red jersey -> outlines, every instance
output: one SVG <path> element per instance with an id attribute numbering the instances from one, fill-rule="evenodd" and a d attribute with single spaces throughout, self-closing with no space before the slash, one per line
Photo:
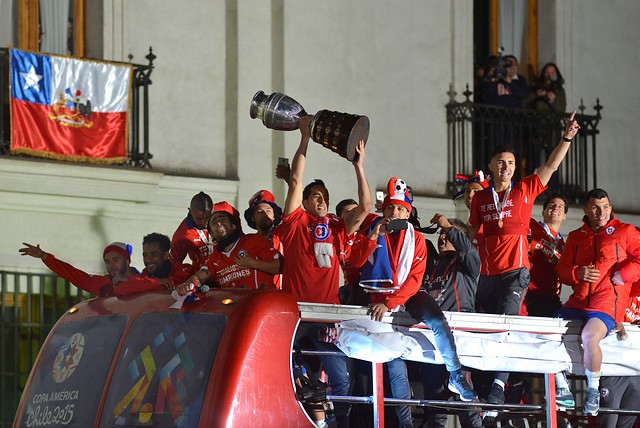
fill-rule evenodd
<path id="1" fill-rule="evenodd" d="M 292 293 L 297 300 L 306 302 L 335 304 L 339 303 L 338 293 L 340 274 L 340 255 L 343 250 L 348 237 L 344 221 L 331 214 L 322 219 L 308 213 L 300 205 L 296 210 L 282 218 L 282 223 L 275 229 L 274 233 L 282 244 L 285 251 L 282 286 L 283 290 Z M 333 253 L 329 258 L 331 267 L 320 267 L 316 259 L 315 244 L 320 242 L 330 244 L 333 248 Z"/>
<path id="2" fill-rule="evenodd" d="M 564 241 L 561 234 L 552 230 L 548 226 L 545 228 L 544 224 L 532 218 L 530 222 L 531 234 L 531 242 L 529 247 L 530 255 L 529 259 L 531 264 L 530 275 L 530 283 L 527 293 L 541 296 L 558 297 L 560 294 L 560 282 L 556 273 L 555 269 L 564 246 Z"/>
<path id="3" fill-rule="evenodd" d="M 46 266 L 58 275 L 84 291 L 88 292 L 100 297 L 118 296 L 122 296 L 149 291 L 165 290 L 165 287 L 159 284 L 158 281 L 136 274 L 131 275 L 127 281 L 118 284 L 114 286 L 112 283 L 112 278 L 108 275 L 91 275 L 67 263 L 57 259 L 53 254 L 48 254 L 44 262 Z"/>
<path id="4" fill-rule="evenodd" d="M 504 273 L 523 267 L 529 269 L 528 246 L 528 235 L 532 209 L 536 197 L 546 189 L 536 174 L 532 174 L 512 186 L 507 198 L 506 191 L 496 193 L 498 201 L 503 202 L 502 217 L 502 227 L 499 226 L 500 215 L 496 208 L 492 186 L 476 193 L 473 198 L 469 222 L 475 229 L 483 225 L 484 237 L 479 249 L 482 275 L 495 275 Z"/>
<path id="5" fill-rule="evenodd" d="M 202 269 L 208 270 L 214 281 L 222 287 L 253 289 L 275 289 L 274 276 L 256 269 L 244 268 L 237 265 L 235 261 L 235 257 L 250 257 L 257 260 L 268 261 L 279 260 L 280 254 L 273 248 L 268 240 L 260 235 L 253 234 L 251 235 L 242 235 L 229 251 L 223 252 L 215 246 L 213 251 L 205 263 Z"/>
<path id="6" fill-rule="evenodd" d="M 156 272 L 158 273 L 150 277 L 146 268 L 141 272 L 141 275 L 153 279 L 170 278 L 174 285 L 182 284 L 194 274 L 197 272 L 193 265 L 187 264 L 183 264 L 173 263 L 170 261 L 168 261 L 170 267 L 169 272 L 165 274 Z"/>
<path id="7" fill-rule="evenodd" d="M 206 229 L 198 229 L 188 215 L 181 223 L 174 233 L 172 239 L 170 253 L 170 259 L 173 263 L 182 264 L 186 257 L 188 256 L 197 271 L 203 265 L 211 251 L 213 242 Z"/>

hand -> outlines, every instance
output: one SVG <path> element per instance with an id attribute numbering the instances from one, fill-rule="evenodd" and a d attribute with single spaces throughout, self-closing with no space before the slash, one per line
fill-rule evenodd
<path id="1" fill-rule="evenodd" d="M 616 271 L 612 277 L 611 280 L 614 285 L 619 286 L 624 285 L 625 283 L 621 276 L 620 272 L 618 271 Z"/>
<path id="2" fill-rule="evenodd" d="M 382 213 L 383 211 L 382 207 L 384 202 L 377 200 L 375 204 L 375 212 Z"/>
<path id="3" fill-rule="evenodd" d="M 388 308 L 385 304 L 381 303 L 376 303 L 374 304 L 370 304 L 369 307 L 369 312 L 371 316 L 371 319 L 377 321 L 382 321 L 384 315 L 388 312 Z"/>
<path id="4" fill-rule="evenodd" d="M 581 266 L 578 270 L 578 279 L 585 282 L 596 282 L 600 278 L 600 274 L 599 270 L 594 268 L 592 264 L 589 266 Z"/>
<path id="5" fill-rule="evenodd" d="M 276 178 L 284 180 L 285 182 L 289 183 L 290 176 L 291 172 L 291 168 L 290 165 L 277 165 L 276 167 L 275 174 Z"/>
<path id="6" fill-rule="evenodd" d="M 175 287 L 172 280 L 169 278 L 160 278 L 158 281 L 159 284 L 163 286 L 168 290 L 173 290 Z"/>
<path id="7" fill-rule="evenodd" d="M 556 94 L 553 92 L 550 91 L 546 93 L 546 97 L 549 102 L 550 103 L 554 103 L 556 98 Z"/>
<path id="8" fill-rule="evenodd" d="M 547 91 L 543 89 L 539 89 L 536 91 L 536 95 L 539 97 L 545 97 L 547 95 Z"/>
<path id="9" fill-rule="evenodd" d="M 309 139 L 311 135 L 311 123 L 313 119 L 313 116 L 309 115 L 302 117 L 299 122 L 299 127 L 301 134 L 301 138 L 305 140 Z"/>
<path id="10" fill-rule="evenodd" d="M 364 158 L 365 156 L 365 141 L 363 140 L 359 140 L 356 146 L 356 155 L 352 163 L 355 167 L 362 167 Z"/>
<path id="11" fill-rule="evenodd" d="M 452 226 L 449 221 L 444 215 L 437 213 L 436 213 L 430 221 L 430 223 L 434 223 L 436 224 L 442 229 L 446 232 L 448 232 L 452 227 Z"/>
<path id="12" fill-rule="evenodd" d="M 23 243 L 24 247 L 18 250 L 23 256 L 27 255 L 35 258 L 39 258 L 43 260 L 47 257 L 48 253 L 47 253 L 42 250 L 41 249 L 39 243 L 35 246 L 32 245 L 27 243 Z"/>
<path id="13" fill-rule="evenodd" d="M 240 256 L 236 256 L 234 259 L 235 263 L 240 267 L 245 268 L 250 268 L 255 269 L 257 266 L 257 260 L 245 254 L 246 255 Z"/>
<path id="14" fill-rule="evenodd" d="M 628 339 L 628 335 L 624 326 L 622 322 L 618 322 L 612 331 L 616 333 L 617 335 L 618 340 L 623 340 L 623 341 Z"/>
<path id="15" fill-rule="evenodd" d="M 188 283 L 184 283 L 180 284 L 175 288 L 179 295 L 183 296 L 195 289 L 195 285 L 193 283 L 187 282 Z"/>
<path id="16" fill-rule="evenodd" d="M 580 126 L 576 120 L 575 119 L 576 111 L 573 111 L 572 115 L 571 115 L 566 124 L 566 127 L 564 132 L 563 137 L 569 139 L 573 139 L 577 133 L 580 128 Z"/>
<path id="17" fill-rule="evenodd" d="M 373 240 L 377 240 L 379 236 L 383 236 L 389 233 L 391 233 L 387 230 L 386 225 L 392 220 L 388 218 L 382 218 L 373 228 L 369 234 L 369 239 Z"/>

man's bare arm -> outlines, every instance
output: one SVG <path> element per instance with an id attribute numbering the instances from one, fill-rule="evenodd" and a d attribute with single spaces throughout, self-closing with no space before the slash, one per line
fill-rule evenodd
<path id="1" fill-rule="evenodd" d="M 360 140 L 356 146 L 357 158 L 353 163 L 355 170 L 358 186 L 359 205 L 348 213 L 345 220 L 346 227 L 348 235 L 357 231 L 369 212 L 370 212 L 373 206 L 373 201 L 368 183 L 364 172 L 363 163 L 365 156 L 365 145 L 364 140 Z"/>
<path id="2" fill-rule="evenodd" d="M 311 132 L 310 126 L 313 116 L 308 115 L 300 119 L 299 125 L 301 136 L 301 140 L 298 148 L 293 158 L 291 168 L 291 173 L 289 181 L 289 186 L 283 214 L 287 216 L 297 209 L 302 204 L 303 182 L 304 171 L 306 164 L 306 155 Z"/>

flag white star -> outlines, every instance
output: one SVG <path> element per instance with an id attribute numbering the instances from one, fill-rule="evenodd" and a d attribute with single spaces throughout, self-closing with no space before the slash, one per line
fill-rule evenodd
<path id="1" fill-rule="evenodd" d="M 38 75 L 35 71 L 33 64 L 28 73 L 20 72 L 21 76 L 24 78 L 25 82 L 23 89 L 26 90 L 32 87 L 37 91 L 39 91 L 39 87 L 38 82 L 42 79 L 42 75 Z"/>

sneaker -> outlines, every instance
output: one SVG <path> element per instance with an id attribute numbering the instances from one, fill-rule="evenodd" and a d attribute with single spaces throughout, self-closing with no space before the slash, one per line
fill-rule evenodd
<path id="1" fill-rule="evenodd" d="M 556 390 L 556 404 L 561 407 L 573 409 L 575 407 L 575 403 L 574 396 L 568 388 L 560 388 Z"/>
<path id="2" fill-rule="evenodd" d="M 501 386 L 496 383 L 494 383 L 491 388 L 491 389 L 487 398 L 487 404 L 505 404 L 505 395 L 504 390 Z"/>
<path id="3" fill-rule="evenodd" d="M 449 379 L 448 387 L 450 391 L 459 394 L 461 401 L 470 401 L 477 400 L 477 395 L 473 389 L 468 382 L 464 374 L 462 373 L 455 374 L 457 375 L 452 374 Z"/>
<path id="4" fill-rule="evenodd" d="M 586 394 L 583 409 L 583 413 L 587 415 L 593 416 L 597 416 L 599 412 L 599 408 L 600 394 L 598 390 L 594 388 L 589 388 Z"/>
<path id="5" fill-rule="evenodd" d="M 318 341 L 323 342 L 337 344 L 338 342 L 337 337 L 338 335 L 337 328 L 327 327 L 321 328 L 318 331 Z"/>

